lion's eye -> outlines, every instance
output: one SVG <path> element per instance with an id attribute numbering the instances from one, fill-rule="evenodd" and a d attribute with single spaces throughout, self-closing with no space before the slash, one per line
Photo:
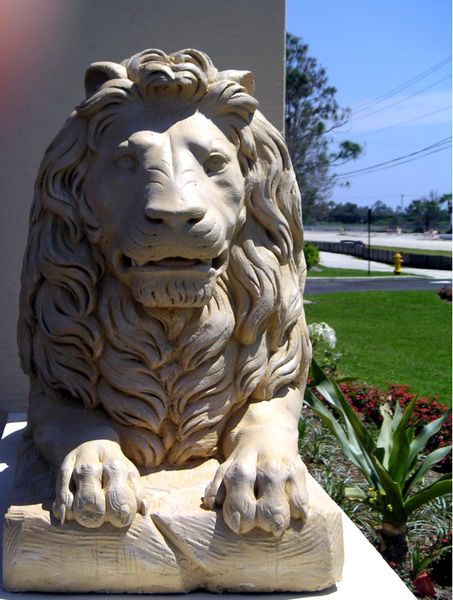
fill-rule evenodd
<path id="1" fill-rule="evenodd" d="M 226 158 L 222 154 L 218 153 L 213 153 L 204 161 L 204 168 L 205 172 L 209 175 L 213 175 L 224 171 L 227 166 L 228 162 Z"/>
<path id="2" fill-rule="evenodd" d="M 138 163 L 136 157 L 132 154 L 128 153 L 126 154 L 122 154 L 115 158 L 115 163 L 119 168 L 134 171 L 136 168 Z"/>

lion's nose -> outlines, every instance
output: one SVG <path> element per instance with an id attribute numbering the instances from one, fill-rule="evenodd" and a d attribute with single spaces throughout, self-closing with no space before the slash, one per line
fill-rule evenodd
<path id="1" fill-rule="evenodd" d="M 206 213 L 206 209 L 200 206 L 171 207 L 157 206 L 150 204 L 148 204 L 145 209 L 146 218 L 153 224 L 165 224 L 174 228 L 177 227 L 181 227 L 187 224 L 196 224 L 202 220 Z"/>

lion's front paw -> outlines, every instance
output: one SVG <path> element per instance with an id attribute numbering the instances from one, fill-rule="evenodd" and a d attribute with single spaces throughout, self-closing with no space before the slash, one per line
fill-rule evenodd
<path id="1" fill-rule="evenodd" d="M 103 440 L 84 443 L 68 454 L 62 464 L 58 473 L 56 488 L 56 496 L 52 509 L 55 516 L 63 524 L 65 520 L 74 520 L 84 527 L 95 528 L 107 522 L 117 527 L 129 526 L 137 512 L 146 513 L 144 494 L 138 470 L 123 454 L 119 445 L 114 442 Z"/>
<path id="2" fill-rule="evenodd" d="M 206 489 L 204 503 L 206 507 L 212 509 L 217 506 L 223 506 L 223 515 L 226 523 L 235 533 L 245 533 L 258 527 L 279 537 L 289 526 L 290 518 L 305 520 L 307 503 L 305 478 L 306 468 L 298 455 L 290 459 L 283 457 L 275 457 L 271 455 L 261 455 L 251 452 L 241 453 L 237 452 L 220 466 L 213 481 Z"/>

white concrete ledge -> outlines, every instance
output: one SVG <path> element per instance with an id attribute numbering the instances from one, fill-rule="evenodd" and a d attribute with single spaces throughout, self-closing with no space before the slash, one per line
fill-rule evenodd
<path id="1" fill-rule="evenodd" d="M 348 517 L 343 515 L 345 554 L 345 560 L 342 583 L 321 592 L 296 594 L 273 594 L 272 597 L 279 600 L 286 600 L 324 598 L 331 600 L 381 600 L 385 599 L 414 600 L 415 597 Z M 0 509 L 2 515 L 8 504 L 8 497 L 13 481 L 13 473 L 17 448 L 25 422 L 15 421 L 10 418 L 5 428 L 0 445 Z M 7 592 L 0 588 L 0 600 L 43 600 L 47 598 L 54 600 L 68 598 L 68 594 L 17 593 Z M 197 592 L 189 595 L 195 600 L 207 599 L 218 596 L 214 594 Z M 76 598 L 97 600 L 105 594 L 78 594 Z M 120 594 L 113 597 L 131 600 L 144 597 L 132 594 Z M 230 599 L 245 598 L 250 596 L 237 594 L 227 594 Z M 166 600 L 170 600 L 174 595 L 161 595 Z M 180 594 L 173 597 L 180 598 Z"/>

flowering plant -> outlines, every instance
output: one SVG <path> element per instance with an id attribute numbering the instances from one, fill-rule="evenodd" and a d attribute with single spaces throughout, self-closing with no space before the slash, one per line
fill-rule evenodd
<path id="1" fill-rule="evenodd" d="M 410 390 L 410 386 L 403 384 L 388 384 L 385 389 L 363 383 L 355 383 L 348 382 L 339 384 L 343 394 L 355 411 L 364 417 L 367 422 L 380 426 L 383 419 L 381 411 L 382 405 L 389 403 L 392 410 L 398 403 L 404 410 L 416 396 Z M 439 401 L 437 397 L 418 397 L 415 402 L 415 406 L 409 422 L 415 429 L 415 434 L 419 433 L 423 426 L 435 420 L 446 413 L 447 407 Z M 450 413 L 443 422 L 439 431 L 427 441 L 426 450 L 431 451 L 439 447 L 444 447 L 450 443 L 452 435 L 452 417 Z M 446 471 L 451 469 L 451 455 L 447 455 L 441 462 L 439 468 Z"/>
<path id="2" fill-rule="evenodd" d="M 412 566 L 411 570 L 412 580 L 412 584 L 419 595 L 435 597 L 435 589 L 430 575 L 428 571 L 431 564 L 442 559 L 446 555 L 450 553 L 449 565 L 451 565 L 451 533 L 449 538 L 443 538 L 444 545 L 426 554 L 417 546 L 413 549 L 410 555 Z"/>
<path id="3" fill-rule="evenodd" d="M 319 343 L 323 343 L 332 349 L 336 346 L 336 334 L 334 329 L 324 322 L 318 323 L 313 323 L 308 326 L 309 334 L 312 345 L 315 346 Z"/>
<path id="4" fill-rule="evenodd" d="M 451 489 L 451 474 L 447 474 L 439 478 L 431 484 L 423 488 L 425 476 L 430 468 L 441 460 L 451 451 L 451 447 L 441 447 L 422 457 L 428 442 L 438 432 L 449 415 L 449 410 L 434 421 L 422 427 L 417 435 L 413 424 L 411 424 L 416 403 L 416 397 L 412 399 L 403 412 L 399 403 L 395 404 L 392 411 L 390 404 L 383 404 L 380 409 L 382 420 L 377 440 L 366 427 L 343 394 L 340 388 L 333 380 L 329 379 L 314 359 L 312 365 L 312 388 L 308 387 L 305 393 L 305 401 L 321 419 L 338 441 L 344 453 L 362 473 L 370 487 L 367 493 L 359 486 L 346 488 L 345 492 L 347 496 L 376 507 L 382 518 L 382 533 L 389 537 L 405 536 L 407 519 L 410 514 L 422 505 L 439 496 L 450 493 Z"/>
<path id="5" fill-rule="evenodd" d="M 342 355 L 339 353 L 334 351 L 336 344 L 336 334 L 334 329 L 324 322 L 313 323 L 308 326 L 308 329 L 313 351 L 313 355 L 320 365 L 331 375 L 338 375 L 338 363 L 341 359 Z"/>

